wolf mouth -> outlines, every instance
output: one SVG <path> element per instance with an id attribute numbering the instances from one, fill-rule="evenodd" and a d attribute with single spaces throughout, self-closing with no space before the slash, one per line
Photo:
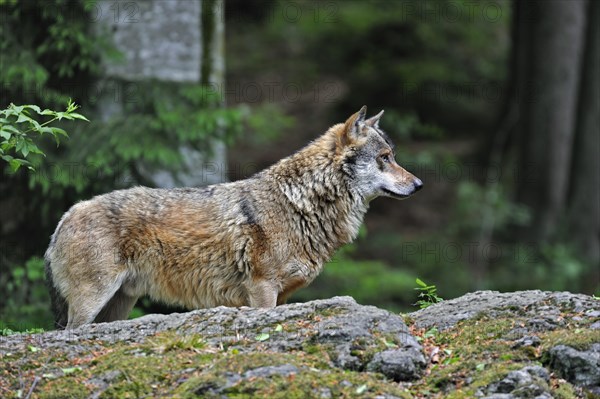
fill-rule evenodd
<path id="1" fill-rule="evenodd" d="M 392 191 L 385 188 L 382 188 L 382 191 L 388 195 L 395 198 L 402 199 L 409 197 L 411 195 L 405 194 L 398 194 Z"/>

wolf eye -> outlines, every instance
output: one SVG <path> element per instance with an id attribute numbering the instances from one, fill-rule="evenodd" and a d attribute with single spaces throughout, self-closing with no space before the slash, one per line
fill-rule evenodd
<path id="1" fill-rule="evenodd" d="M 381 155 L 381 160 L 386 163 L 390 163 L 391 162 L 391 158 L 389 154 L 383 154 L 385 155 Z"/>

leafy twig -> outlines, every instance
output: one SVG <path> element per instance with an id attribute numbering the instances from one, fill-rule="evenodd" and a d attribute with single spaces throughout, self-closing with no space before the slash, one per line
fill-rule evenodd
<path id="1" fill-rule="evenodd" d="M 33 166 L 26 158 L 31 154 L 36 154 L 45 155 L 34 142 L 30 134 L 34 132 L 40 135 L 49 134 L 53 137 L 59 146 L 60 140 L 60 136 L 68 137 L 67 133 L 61 128 L 48 126 L 57 121 L 78 119 L 88 121 L 87 117 L 75 112 L 80 107 L 69 99 L 65 112 L 59 112 L 47 109 L 41 110 L 39 106 L 35 105 L 23 105 L 17 106 L 11 103 L 8 108 L 0 111 L 0 158 L 9 164 L 12 171 L 15 172 L 22 166 L 26 166 L 29 170 L 34 170 Z M 47 116 L 51 116 L 52 118 L 42 123 L 40 123 L 30 115 L 32 112 L 43 117 Z"/>

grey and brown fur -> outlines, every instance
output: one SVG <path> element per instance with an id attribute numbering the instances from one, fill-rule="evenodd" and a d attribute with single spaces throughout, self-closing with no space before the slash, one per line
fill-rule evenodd
<path id="1" fill-rule="evenodd" d="M 304 148 L 267 169 L 245 180 L 199 188 L 157 189 L 139 187 L 111 192 L 74 205 L 60 220 L 46 253 L 46 271 L 53 299 L 57 327 L 73 328 L 87 323 L 125 319 L 140 296 L 147 295 L 156 300 L 192 309 L 219 306 L 273 307 L 284 302 L 292 292 L 310 283 L 320 272 L 323 265 L 339 247 L 355 238 L 371 200 L 378 196 L 405 198 L 423 186 L 421 181 L 396 164 L 392 144 L 387 135 L 379 129 L 378 123 L 382 113 L 365 120 L 366 106 L 343 123 L 336 125 Z"/>

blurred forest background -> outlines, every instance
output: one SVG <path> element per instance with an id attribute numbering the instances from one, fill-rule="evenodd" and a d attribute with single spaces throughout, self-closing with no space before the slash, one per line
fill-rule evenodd
<path id="1" fill-rule="evenodd" d="M 0 326 L 16 329 L 52 326 L 48 295 L 44 285 L 43 254 L 60 217 L 73 203 L 107 191 L 139 184 L 151 186 L 198 185 L 245 178 L 292 152 L 366 104 L 370 114 L 386 109 L 381 125 L 397 143 L 397 162 L 425 181 L 425 189 L 404 202 L 381 198 L 373 202 L 358 240 L 340 251 L 311 286 L 296 293 L 292 302 L 348 294 L 360 301 L 397 311 L 410 309 L 417 300 L 415 277 L 437 286 L 440 297 L 451 298 L 476 289 L 514 290 L 529 289 L 600 293 L 600 1 L 577 0 L 520 1 L 516 0 L 379 0 L 357 1 L 171 0 L 97 1 L 75 0 L 34 1 L 0 0 L 0 110 L 14 104 L 35 104 L 43 108 L 63 110 L 69 98 L 82 106 L 78 111 L 90 120 L 59 123 L 71 136 L 58 146 L 50 138 L 33 138 L 46 155 L 24 154 L 36 170 L 21 168 L 14 173 L 8 162 L 0 162 Z M 139 302 L 133 316 L 166 309 L 145 299 Z"/>

